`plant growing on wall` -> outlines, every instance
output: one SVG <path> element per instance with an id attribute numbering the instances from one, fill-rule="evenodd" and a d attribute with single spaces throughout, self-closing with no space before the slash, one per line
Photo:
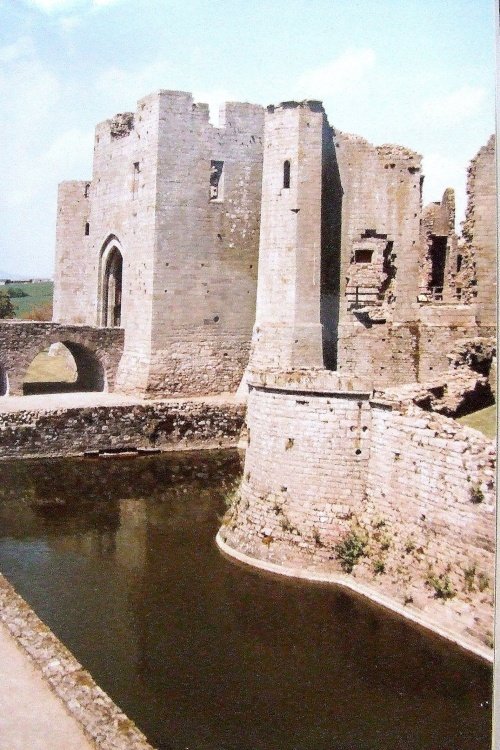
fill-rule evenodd
<path id="1" fill-rule="evenodd" d="M 351 573 L 355 565 L 359 562 L 360 558 L 366 555 L 367 539 L 356 531 L 350 531 L 339 544 L 336 545 L 334 549 L 336 558 L 339 560 L 341 568 L 344 572 Z"/>
<path id="2" fill-rule="evenodd" d="M 474 504 L 480 504 L 484 499 L 484 494 L 479 484 L 475 484 L 471 486 L 469 493 L 470 501 Z"/>
<path id="3" fill-rule="evenodd" d="M 447 600 L 452 598 L 456 595 L 456 591 L 452 588 L 451 582 L 447 574 L 442 574 L 436 575 L 430 570 L 426 579 L 426 584 L 433 589 L 435 598 Z"/>

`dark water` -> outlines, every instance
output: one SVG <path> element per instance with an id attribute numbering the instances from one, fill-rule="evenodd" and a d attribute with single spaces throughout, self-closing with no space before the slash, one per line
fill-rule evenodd
<path id="1" fill-rule="evenodd" d="M 114 460 L 62 460 L 1 463 L 0 468 L 0 569 L 109 694 L 132 717 L 154 745 L 164 750 L 484 750 L 490 747 L 491 670 L 476 659 L 351 594 L 331 588 L 272 577 L 238 566 L 221 556 L 213 542 L 225 496 L 241 471 L 237 453 L 225 452 Z"/>

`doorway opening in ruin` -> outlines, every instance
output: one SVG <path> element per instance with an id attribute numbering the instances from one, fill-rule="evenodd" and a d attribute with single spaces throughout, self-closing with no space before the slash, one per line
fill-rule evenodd
<path id="1" fill-rule="evenodd" d="M 84 346 L 73 342 L 66 341 L 55 343 L 38 353 L 32 361 L 26 371 L 23 382 L 23 395 L 92 391 L 104 391 L 106 381 L 104 367 L 95 354 Z"/>
<path id="2" fill-rule="evenodd" d="M 113 245 L 107 253 L 103 254 L 104 268 L 102 288 L 102 309 L 101 324 L 105 327 L 120 327 L 121 323 L 122 283 L 123 260 L 121 252 L 116 245 Z"/>
<path id="3" fill-rule="evenodd" d="M 442 293 L 444 284 L 446 260 L 447 248 L 447 236 L 433 236 L 429 252 L 431 263 L 430 279 L 429 284 L 430 289 L 434 291 L 437 299 Z"/>

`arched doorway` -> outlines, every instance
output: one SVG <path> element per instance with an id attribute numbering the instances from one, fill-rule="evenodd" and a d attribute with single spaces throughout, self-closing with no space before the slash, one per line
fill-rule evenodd
<path id="1" fill-rule="evenodd" d="M 104 262 L 103 267 L 102 296 L 102 325 L 105 327 L 120 327 L 121 323 L 122 279 L 123 260 L 121 252 L 116 245 L 113 245 L 103 257 Z"/>
<path id="2" fill-rule="evenodd" d="M 105 391 L 106 379 L 104 368 L 102 364 L 94 353 L 81 344 L 69 341 L 56 343 L 38 353 L 34 358 L 27 369 L 23 382 L 23 395 L 92 391 Z"/>

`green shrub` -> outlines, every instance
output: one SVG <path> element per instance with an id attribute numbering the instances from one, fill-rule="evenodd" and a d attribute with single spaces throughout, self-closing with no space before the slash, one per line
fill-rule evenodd
<path id="1" fill-rule="evenodd" d="M 15 317 L 15 311 L 9 295 L 4 291 L 0 289 L 0 319 L 12 318 Z"/>
<path id="2" fill-rule="evenodd" d="M 343 540 L 336 545 L 334 549 L 336 557 L 340 562 L 340 566 L 344 572 L 351 573 L 354 567 L 358 562 L 360 558 L 366 555 L 366 550 L 367 542 L 365 538 L 352 530 Z"/>
<path id="3" fill-rule="evenodd" d="M 434 589 L 434 597 L 445 600 L 455 597 L 456 593 L 447 574 L 442 574 L 436 575 L 429 571 L 426 581 L 427 585 Z"/>
<path id="4" fill-rule="evenodd" d="M 384 562 L 380 559 L 378 559 L 374 561 L 373 565 L 373 569 L 375 574 L 381 574 L 385 572 L 385 566 Z"/>

